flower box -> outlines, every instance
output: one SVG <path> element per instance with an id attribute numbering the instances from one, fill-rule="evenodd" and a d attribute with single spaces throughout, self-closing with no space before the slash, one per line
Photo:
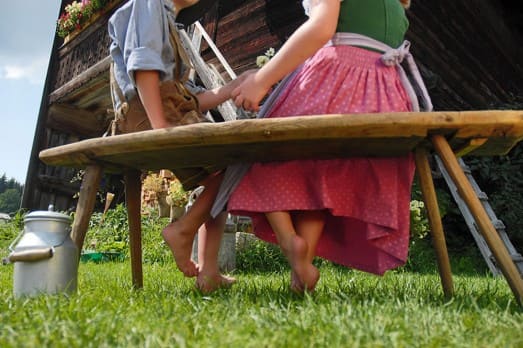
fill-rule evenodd
<path id="1" fill-rule="evenodd" d="M 57 32 L 60 37 L 64 38 L 64 43 L 67 43 L 75 37 L 86 28 L 97 20 L 106 13 L 114 8 L 118 4 L 122 2 L 119 0 L 84 0 L 80 1 L 74 1 L 70 4 L 66 6 L 64 11 L 60 16 L 57 22 Z"/>

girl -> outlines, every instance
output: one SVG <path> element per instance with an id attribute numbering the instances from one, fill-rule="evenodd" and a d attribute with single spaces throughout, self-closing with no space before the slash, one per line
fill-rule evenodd
<path id="1" fill-rule="evenodd" d="M 229 200 L 228 209 L 234 214 L 251 216 L 256 236 L 270 242 L 277 242 L 291 265 L 291 289 L 295 291 L 314 290 L 320 274 L 311 261 L 317 255 L 343 265 L 380 275 L 392 268 L 400 266 L 406 261 L 409 241 L 409 213 L 410 191 L 414 170 L 413 158 L 409 157 L 376 159 L 360 158 L 325 160 L 305 160 L 254 164 L 241 181 Z M 412 87 L 401 78 L 399 63 L 404 55 L 408 55 L 408 43 L 382 57 L 383 48 L 400 46 L 408 26 L 405 10 L 410 5 L 408 0 L 304 0 L 304 7 L 309 19 L 296 30 L 271 61 L 254 74 L 247 77 L 232 93 L 236 104 L 250 110 L 258 110 L 260 101 L 270 88 L 287 74 L 294 72 L 264 117 L 350 113 L 395 112 L 417 110 L 417 101 L 412 96 Z"/>

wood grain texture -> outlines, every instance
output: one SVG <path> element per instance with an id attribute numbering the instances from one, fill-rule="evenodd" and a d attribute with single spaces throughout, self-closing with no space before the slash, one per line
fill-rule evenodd
<path id="1" fill-rule="evenodd" d="M 517 108 L 523 88 L 523 47 L 520 43 L 523 33 L 521 2 L 505 0 L 415 1 L 407 12 L 410 28 L 406 37 L 412 44 L 411 49 L 426 83 L 436 110 L 469 110 Z M 106 22 L 114 9 L 100 18 L 65 45 L 59 37 L 55 37 L 41 107 L 38 118 L 37 133 L 31 155 L 23 202 L 24 208 L 39 209 L 49 204 L 49 196 L 57 205 L 58 201 L 70 202 L 58 207 L 67 210 L 74 202 L 68 195 L 56 195 L 54 188 L 39 184 L 37 177 L 42 172 L 54 176 L 65 184 L 70 181 L 72 168 L 55 169 L 40 161 L 38 155 L 41 150 L 72 142 L 71 137 L 97 139 L 108 127 L 111 116 L 107 112 L 112 106 L 109 90 L 109 39 Z M 301 0 L 288 1 L 274 0 L 229 0 L 216 2 L 200 21 L 236 73 L 255 67 L 256 56 L 263 54 L 269 47 L 280 48 L 292 32 L 306 19 L 301 6 Z M 218 71 L 223 72 L 223 68 L 204 42 L 202 56 L 206 62 L 215 66 Z M 67 105 L 81 112 L 59 113 L 47 107 L 56 104 Z M 215 154 L 224 157 L 248 156 L 244 154 L 233 155 L 226 146 Z M 472 153 L 480 154 L 483 149 L 494 149 L 495 139 L 490 139 L 486 147 L 481 146 Z M 276 146 L 270 150 L 261 145 L 257 150 L 267 159 L 266 151 L 279 152 Z M 489 152 L 501 153 L 506 147 L 504 138 L 497 149 Z M 179 163 L 179 154 L 173 154 L 169 161 Z M 72 0 L 62 0 L 61 10 Z M 348 156 L 354 145 L 347 144 Z M 368 152 L 372 154 L 371 144 L 367 141 Z M 297 145 L 294 152 L 303 153 Z M 294 157 L 296 153 L 289 153 L 286 157 Z M 57 142 L 55 134 L 62 134 Z M 465 151 L 471 149 L 462 144 Z M 121 5 L 127 1 L 117 0 Z M 215 145 L 212 151 L 219 151 Z"/>
<path id="2" fill-rule="evenodd" d="M 103 163 L 107 169 L 118 172 L 126 168 L 143 169 L 155 169 L 189 167 L 213 164 L 227 164 L 239 162 L 286 160 L 304 158 L 327 158 L 361 156 L 377 156 L 382 157 L 403 155 L 413 150 L 431 134 L 441 134 L 448 138 L 452 148 L 461 148 L 475 138 L 489 138 L 486 142 L 470 153 L 477 155 L 493 155 L 506 153 L 523 138 L 523 111 L 479 111 L 473 112 L 390 113 L 370 114 L 302 116 L 282 118 L 242 120 L 220 123 L 204 123 L 165 129 L 154 130 L 110 137 L 90 139 L 41 151 L 40 159 L 48 164 L 81 168 L 95 162 Z"/>
<path id="3" fill-rule="evenodd" d="M 523 280 L 505 245 L 494 226 L 483 205 L 462 169 L 445 138 L 440 135 L 432 135 L 431 140 L 436 151 L 457 188 L 458 192 L 463 200 L 466 204 L 490 250 L 495 258 L 496 264 L 501 270 L 513 292 L 519 305 L 523 305 Z"/>
<path id="4" fill-rule="evenodd" d="M 428 151 L 423 147 L 418 147 L 415 152 L 415 158 L 416 168 L 418 175 L 429 222 L 432 241 L 435 251 L 438 268 L 444 293 L 446 297 L 450 297 L 454 294 L 454 289 L 450 264 L 441 217 L 432 175 L 432 171 L 428 159 Z"/>

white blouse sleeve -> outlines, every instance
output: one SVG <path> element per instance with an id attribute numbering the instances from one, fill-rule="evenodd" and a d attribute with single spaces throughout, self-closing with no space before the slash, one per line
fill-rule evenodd
<path id="1" fill-rule="evenodd" d="M 303 0 L 302 3 L 303 9 L 304 7 L 305 14 L 306 16 L 310 16 L 311 0 Z M 341 3 L 344 0 L 340 0 Z"/>

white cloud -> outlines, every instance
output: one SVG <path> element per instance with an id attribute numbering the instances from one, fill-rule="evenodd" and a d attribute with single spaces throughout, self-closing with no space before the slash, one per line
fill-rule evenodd
<path id="1" fill-rule="evenodd" d="M 25 2 L 10 2 L 0 13 L 0 82 L 7 80 L 25 82 L 30 84 L 43 86 L 54 36 L 56 23 L 61 1 L 57 0 L 46 0 L 44 1 L 32 1 L 30 6 Z M 30 23 L 24 26 L 19 23 Z"/>
<path id="2" fill-rule="evenodd" d="M 26 62 L 28 63 L 0 62 L 0 79 L 19 80 L 24 80 L 32 84 L 37 85 L 43 85 L 47 69 L 48 61 L 47 57 L 42 57 Z"/>

